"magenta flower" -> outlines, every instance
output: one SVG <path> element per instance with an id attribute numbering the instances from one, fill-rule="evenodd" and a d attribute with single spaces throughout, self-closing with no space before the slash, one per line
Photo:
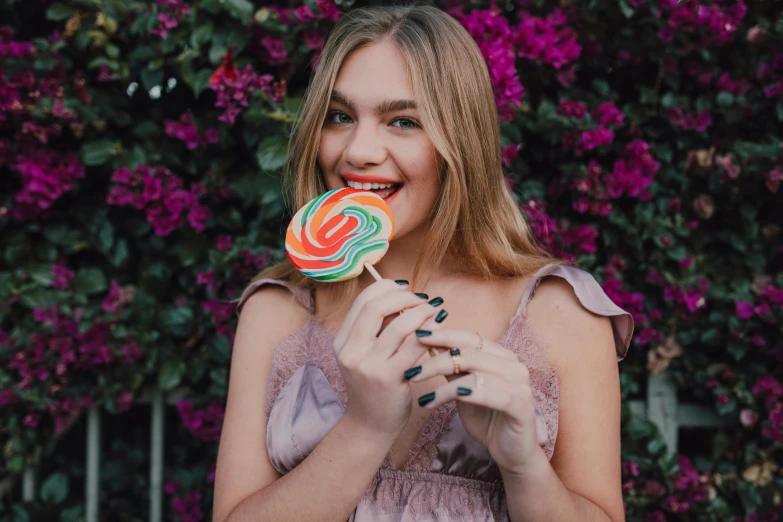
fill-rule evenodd
<path id="1" fill-rule="evenodd" d="M 593 110 L 591 114 L 593 118 L 600 126 L 604 127 L 612 125 L 623 125 L 624 115 L 616 106 L 614 101 L 610 101 L 600 105 L 595 109 Z"/>
<path id="2" fill-rule="evenodd" d="M 748 319 L 752 317 L 754 312 L 754 307 L 752 303 L 744 302 L 735 300 L 735 314 L 738 318 L 743 319 Z"/>
<path id="3" fill-rule="evenodd" d="M 69 270 L 65 265 L 54 263 L 51 268 L 51 273 L 54 277 L 51 282 L 51 286 L 61 289 L 67 289 L 70 280 L 75 276 L 75 272 Z"/>
<path id="4" fill-rule="evenodd" d="M 590 150 L 599 146 L 611 144 L 614 140 L 614 132 L 605 128 L 599 128 L 593 130 L 582 132 L 582 141 L 586 150 Z"/>
<path id="5" fill-rule="evenodd" d="M 565 117 L 580 120 L 584 119 L 587 113 L 587 107 L 583 104 L 579 102 L 566 100 L 561 100 L 559 108 L 558 108 L 556 113 Z"/>

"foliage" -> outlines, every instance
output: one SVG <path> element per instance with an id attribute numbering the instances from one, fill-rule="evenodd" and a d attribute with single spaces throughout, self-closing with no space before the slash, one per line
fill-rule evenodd
<path id="1" fill-rule="evenodd" d="M 54 449 L 81 444 L 74 434 L 85 411 L 95 405 L 128 420 L 144 386 L 188 390 L 175 409 L 180 423 L 168 441 L 167 509 L 170 520 L 201 521 L 211 512 L 211 487 L 235 324 L 234 299 L 253 275 L 282 254 L 280 175 L 290 126 L 329 26 L 356 3 L 319 0 L 281 7 L 244 0 L 4 0 L 0 13 L 0 155 L 0 236 L 0 431 L 3 437 L 3 473 L 17 486 L 5 494 L 0 520 L 79 520 L 83 515 L 83 463 Z M 484 2 L 437 2 L 463 24 L 483 51 L 495 90 L 508 182 L 546 248 L 592 272 L 615 302 L 633 313 L 637 326 L 633 347 L 620 366 L 624 401 L 643 398 L 647 374 L 669 371 L 679 385 L 681 399 L 709 405 L 720 415 L 738 420 L 736 428 L 715 430 L 697 454 L 667 456 L 655 426 L 623 410 L 623 485 L 629 521 L 773 521 L 781 510 L 783 426 L 783 276 L 779 185 L 783 177 L 783 18 L 773 2 L 701 0 L 522 1 L 505 3 L 502 11 Z M 101 508 L 118 521 L 146 518 L 144 438 L 127 429 L 107 450 Z M 19 503 L 19 473 L 28 465 L 45 472 L 35 502 Z"/>

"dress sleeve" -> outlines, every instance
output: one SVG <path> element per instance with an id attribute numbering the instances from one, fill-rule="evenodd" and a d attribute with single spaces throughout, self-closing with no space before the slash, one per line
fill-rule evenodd
<path id="1" fill-rule="evenodd" d="M 241 313 L 241 310 L 248 298 L 259 289 L 265 285 L 271 284 L 281 286 L 287 288 L 293 295 L 296 300 L 308 309 L 312 309 L 311 297 L 308 290 L 296 287 L 287 282 L 280 280 L 267 278 L 263 278 L 251 282 L 244 290 L 239 298 L 232 301 L 238 305 L 236 310 L 238 317 Z"/>
<path id="2" fill-rule="evenodd" d="M 591 274 L 578 268 L 566 266 L 558 266 L 549 274 L 566 279 L 572 286 L 579 301 L 586 309 L 596 314 L 610 317 L 613 330 L 618 362 L 622 361 L 627 354 L 632 339 L 634 328 L 634 320 L 630 313 L 621 308 L 611 300 Z"/>

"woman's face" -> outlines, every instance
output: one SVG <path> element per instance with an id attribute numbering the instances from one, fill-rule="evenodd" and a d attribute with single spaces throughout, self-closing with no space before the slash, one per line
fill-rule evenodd
<path id="1" fill-rule="evenodd" d="M 438 177 L 439 156 L 420 124 L 419 113 L 415 107 L 412 88 L 407 77 L 407 69 L 403 58 L 392 44 L 384 42 L 368 45 L 356 50 L 345 60 L 338 74 L 321 136 L 317 160 L 329 189 L 352 186 L 371 190 L 385 199 L 394 213 L 396 239 L 426 224 L 428 216 L 436 200 L 440 184 Z"/>

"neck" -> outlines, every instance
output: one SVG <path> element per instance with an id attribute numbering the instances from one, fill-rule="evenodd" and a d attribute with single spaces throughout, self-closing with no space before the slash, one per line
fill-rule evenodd
<path id="1" fill-rule="evenodd" d="M 422 226 L 400 238 L 393 239 L 385 255 L 374 267 L 383 279 L 407 280 L 413 283 L 413 270 L 423 247 L 427 232 L 427 228 Z M 452 271 L 453 259 L 447 254 L 438 268 L 423 267 L 419 275 L 421 280 L 426 281 L 428 278 L 433 281 Z M 360 286 L 365 287 L 376 281 L 366 269 L 359 277 Z"/>

